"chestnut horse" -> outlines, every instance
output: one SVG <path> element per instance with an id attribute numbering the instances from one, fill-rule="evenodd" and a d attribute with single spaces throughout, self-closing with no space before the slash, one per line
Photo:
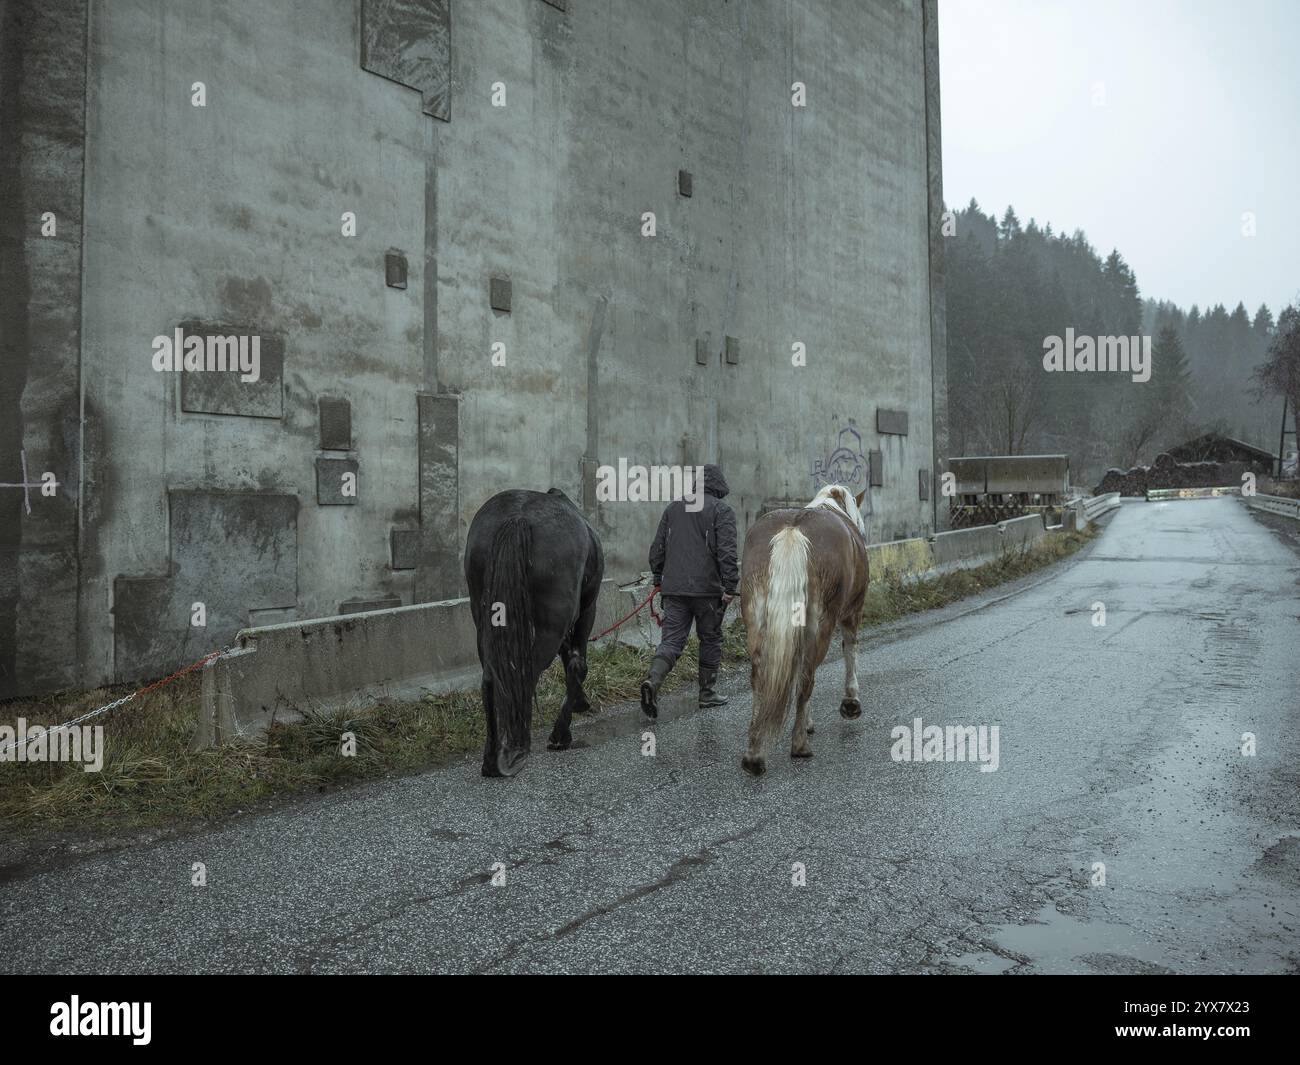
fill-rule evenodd
<path id="1" fill-rule="evenodd" d="M 749 530 L 745 540 L 741 580 L 741 600 L 750 659 L 753 705 L 743 769 L 756 776 L 764 773 L 766 748 L 784 726 L 796 675 L 798 679 L 791 757 L 811 758 L 809 709 L 816 669 L 824 660 L 833 631 L 840 629 L 845 667 L 845 696 L 839 707 L 841 716 L 852 719 L 861 715 L 855 657 L 857 636 L 869 580 L 866 531 L 859 510 L 863 495 L 855 497 L 842 485 L 826 485 L 804 509 L 782 509 L 763 516 Z"/>

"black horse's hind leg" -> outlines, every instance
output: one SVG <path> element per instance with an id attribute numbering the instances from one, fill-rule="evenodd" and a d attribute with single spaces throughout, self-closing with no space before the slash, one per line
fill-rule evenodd
<path id="1" fill-rule="evenodd" d="M 481 772 L 484 777 L 498 777 L 503 775 L 498 767 L 498 741 L 493 694 L 493 685 L 490 677 L 485 670 L 481 686 L 481 698 L 486 718 L 486 729 L 487 735 Z"/>
<path id="2" fill-rule="evenodd" d="M 581 686 L 587 672 L 585 649 L 580 652 L 567 640 L 559 650 L 558 657 L 564 669 L 566 685 L 566 695 L 548 742 L 548 750 L 563 750 L 568 748 L 572 741 L 570 723 L 573 712 L 586 713 L 591 709 Z"/>
<path id="3" fill-rule="evenodd" d="M 588 637 L 594 624 L 596 603 L 594 597 L 579 617 L 572 631 L 560 647 L 559 657 L 565 672 L 566 686 L 566 696 L 548 743 L 548 750 L 566 750 L 572 743 L 570 727 L 572 713 L 590 713 L 591 707 L 582 687 L 588 671 L 587 660 Z"/>

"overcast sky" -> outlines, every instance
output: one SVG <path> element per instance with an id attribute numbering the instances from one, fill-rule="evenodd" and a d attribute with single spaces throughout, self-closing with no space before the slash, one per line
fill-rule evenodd
<path id="1" fill-rule="evenodd" d="M 1031 217 L 1067 232 L 1082 228 L 1103 258 L 1115 246 L 1133 267 L 1143 298 L 1171 299 L 1184 307 L 1245 302 L 1251 313 L 1264 301 L 1273 311 L 1300 298 L 1300 43 L 1300 1 L 1291 0 L 939 0 L 944 196 L 949 205 L 965 206 L 973 196 L 997 217 L 1012 203 L 1024 224 Z M 1257 236 L 1242 237 L 1242 214 L 1255 213 Z"/>

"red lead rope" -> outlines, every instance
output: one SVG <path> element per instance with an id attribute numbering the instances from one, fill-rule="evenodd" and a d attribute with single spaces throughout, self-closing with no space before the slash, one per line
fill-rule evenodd
<path id="1" fill-rule="evenodd" d="M 659 588 L 653 587 L 645 599 L 630 612 L 600 634 L 593 638 L 591 642 L 596 642 L 617 629 L 627 621 L 640 612 L 646 605 L 650 605 L 650 612 L 657 625 L 662 626 L 662 619 L 655 609 L 652 601 Z"/>

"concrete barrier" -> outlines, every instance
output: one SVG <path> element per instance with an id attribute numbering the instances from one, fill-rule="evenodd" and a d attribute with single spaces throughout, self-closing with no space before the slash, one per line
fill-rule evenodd
<path id="1" fill-rule="evenodd" d="M 932 538 L 932 548 L 937 568 L 948 569 L 977 564 L 997 558 L 1002 552 L 1002 531 L 999 525 L 986 525 L 940 533 Z"/>
<path id="2" fill-rule="evenodd" d="M 906 579 L 934 571 L 937 565 L 933 545 L 929 540 L 918 538 L 900 540 L 868 545 L 868 561 L 872 581 L 891 576 Z"/>
<path id="3" fill-rule="evenodd" d="M 233 651 L 212 661 L 202 671 L 200 709 L 194 744 L 203 747 L 257 735 L 273 722 L 298 719 L 304 706 L 327 709 L 382 697 L 417 698 L 426 693 L 478 687 L 480 674 L 475 633 L 467 597 L 451 600 L 348 614 L 241 630 Z M 602 582 L 594 633 L 599 633 L 634 608 L 648 589 L 641 586 L 619 588 L 613 580 Z M 626 626 L 628 642 L 644 642 L 646 630 L 640 616 Z M 624 638 L 621 630 L 608 639 Z"/>
<path id="4" fill-rule="evenodd" d="M 1262 510 L 1300 520 L 1300 499 L 1259 494 L 1242 497 L 1247 506 L 1256 509 Z"/>
<path id="5" fill-rule="evenodd" d="M 1041 514 L 1033 514 L 997 523 L 1001 533 L 1003 550 L 1021 549 L 1032 545 L 1046 535 L 1046 528 Z"/>

